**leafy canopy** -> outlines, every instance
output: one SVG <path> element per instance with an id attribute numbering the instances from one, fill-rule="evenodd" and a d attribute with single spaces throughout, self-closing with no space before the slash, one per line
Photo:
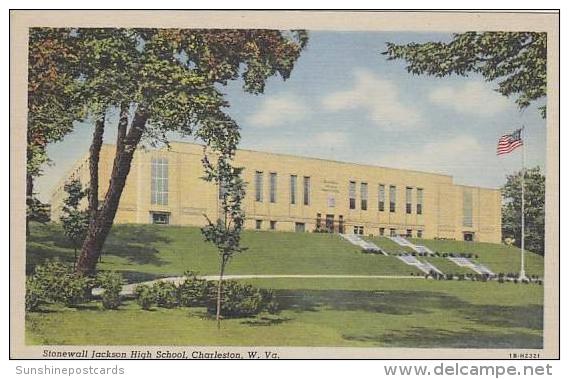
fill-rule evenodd
<path id="1" fill-rule="evenodd" d="M 547 37 L 546 33 L 528 32 L 467 32 L 459 34 L 454 34 L 452 40 L 447 43 L 440 42 L 412 43 L 401 45 L 387 42 L 387 49 L 383 54 L 387 55 L 389 60 L 402 59 L 407 62 L 406 70 L 413 74 L 423 74 L 442 77 L 454 74 L 465 76 L 472 72 L 481 74 L 487 81 L 498 81 L 497 91 L 503 95 L 509 97 L 513 95 L 517 96 L 515 101 L 521 110 L 526 108 L 534 101 L 546 96 Z M 546 114 L 546 106 L 539 108 L 544 119 Z"/>

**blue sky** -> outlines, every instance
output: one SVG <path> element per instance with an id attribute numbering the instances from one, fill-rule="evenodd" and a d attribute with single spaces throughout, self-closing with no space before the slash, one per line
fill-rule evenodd
<path id="1" fill-rule="evenodd" d="M 520 168 L 521 160 L 520 150 L 498 159 L 495 154 L 497 140 L 502 134 L 524 125 L 526 129 L 526 166 L 545 166 L 546 126 L 537 109 L 545 100 L 522 111 L 517 108 L 513 98 L 507 98 L 492 90 L 498 84 L 485 82 L 480 76 L 438 78 L 408 74 L 402 61 L 387 61 L 382 54 L 386 41 L 400 43 L 450 40 L 450 34 L 385 32 L 325 32 L 311 31 L 308 48 L 302 53 L 289 80 L 283 82 L 279 77 L 269 78 L 264 95 L 245 94 L 241 88 L 242 83 L 238 80 L 223 89 L 231 105 L 228 111 L 242 128 L 241 148 L 284 153 L 448 174 L 453 175 L 456 183 L 498 188 L 504 183 L 506 175 Z M 78 123 L 74 131 L 62 141 L 49 147 L 48 153 L 54 164 L 44 169 L 45 175 L 38 180 L 36 188 L 42 201 L 48 200 L 51 189 L 76 160 L 88 151 L 92 127 L 89 123 Z M 114 143 L 114 130 L 110 129 L 105 133 L 105 142 Z"/>

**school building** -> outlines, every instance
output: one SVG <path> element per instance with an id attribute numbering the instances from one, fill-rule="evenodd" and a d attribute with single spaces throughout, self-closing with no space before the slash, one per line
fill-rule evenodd
<path id="1" fill-rule="evenodd" d="M 400 235 L 431 239 L 439 238 L 499 243 L 501 239 L 501 196 L 499 190 L 454 184 L 451 176 L 431 173 L 248 150 L 238 150 L 234 165 L 244 167 L 243 177 L 247 184 L 247 193 L 244 204 L 247 229 L 301 232 L 326 231 L 336 233 L 351 233 L 367 235 Z M 138 150 L 135 155 L 115 220 L 116 223 L 145 223 L 204 226 L 204 214 L 213 219 L 219 215 L 219 189 L 213 184 L 204 181 L 202 163 L 203 148 L 200 144 L 173 142 L 170 149 Z M 51 198 L 52 220 L 59 220 L 64 193 L 63 184 L 73 178 L 80 179 L 85 186 L 89 180 L 88 154 L 76 163 L 55 189 Z M 100 199 L 104 198 L 113 164 L 115 145 L 103 145 L 100 158 Z"/>

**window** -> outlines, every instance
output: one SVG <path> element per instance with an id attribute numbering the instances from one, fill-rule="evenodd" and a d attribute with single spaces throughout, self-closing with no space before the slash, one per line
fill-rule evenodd
<path id="1" fill-rule="evenodd" d="M 321 213 L 317 213 L 316 220 L 316 229 L 319 230 L 321 229 Z"/>
<path id="2" fill-rule="evenodd" d="M 290 204 L 296 204 L 297 186 L 297 176 L 295 175 L 291 175 L 290 178 Z"/>
<path id="3" fill-rule="evenodd" d="M 396 237 L 396 229 L 394 228 L 390 228 L 390 237 Z"/>
<path id="4" fill-rule="evenodd" d="M 473 198 L 472 189 L 468 188 L 464 188 L 463 193 L 463 226 L 468 227 L 473 227 Z"/>
<path id="5" fill-rule="evenodd" d="M 339 215 L 338 228 L 338 232 L 342 234 L 346 233 L 345 232 L 344 223 L 343 215 Z"/>
<path id="6" fill-rule="evenodd" d="M 356 207 L 356 182 L 352 181 L 350 181 L 349 184 L 349 209 L 355 209 Z"/>
<path id="7" fill-rule="evenodd" d="M 384 227 L 380 227 L 379 230 L 379 234 L 380 236 L 384 236 L 385 234 L 385 229 Z"/>
<path id="8" fill-rule="evenodd" d="M 385 209 L 385 185 L 381 184 L 380 183 L 378 190 L 378 210 L 380 211 L 384 211 Z"/>
<path id="9" fill-rule="evenodd" d="M 151 204 L 162 205 L 168 205 L 168 160 L 165 158 L 153 158 L 151 161 Z"/>
<path id="10" fill-rule="evenodd" d="M 364 227 L 362 226 L 354 226 L 354 234 L 359 235 L 363 235 L 364 233 Z"/>
<path id="11" fill-rule="evenodd" d="M 255 229 L 260 230 L 262 227 L 262 220 L 255 220 Z"/>
<path id="12" fill-rule="evenodd" d="M 269 201 L 272 203 L 276 203 L 277 191 L 277 174 L 275 173 L 270 173 L 269 180 L 269 188 L 270 196 Z"/>
<path id="13" fill-rule="evenodd" d="M 410 187 L 406 187 L 406 212 L 407 214 L 411 214 L 412 212 L 412 188 Z"/>
<path id="14" fill-rule="evenodd" d="M 361 183 L 360 187 L 361 207 L 362 210 L 367 210 L 368 191 L 368 187 L 367 183 Z"/>
<path id="15" fill-rule="evenodd" d="M 390 212 L 395 212 L 396 208 L 396 186 L 391 185 L 389 188 L 390 204 Z"/>
<path id="16" fill-rule="evenodd" d="M 406 237 L 410 238 L 411 236 L 412 238 L 412 229 L 407 229 L 406 232 Z"/>
<path id="17" fill-rule="evenodd" d="M 303 201 L 304 205 L 310 205 L 310 177 L 305 177 L 307 176 L 303 177 Z"/>
<path id="18" fill-rule="evenodd" d="M 423 231 L 421 230 L 417 230 L 417 238 L 423 238 Z"/>
<path id="19" fill-rule="evenodd" d="M 255 201 L 260 202 L 264 201 L 263 200 L 263 172 L 259 171 L 255 171 Z"/>
<path id="20" fill-rule="evenodd" d="M 417 214 L 422 214 L 423 206 L 423 189 L 421 188 L 417 188 Z"/>
<path id="21" fill-rule="evenodd" d="M 295 231 L 298 232 L 305 232 L 305 223 L 301 223 L 297 222 L 295 224 Z"/>
<path id="22" fill-rule="evenodd" d="M 270 229 L 272 230 L 276 230 L 277 221 L 276 223 L 276 221 L 272 221 L 271 219 L 270 224 Z"/>
<path id="23" fill-rule="evenodd" d="M 151 222 L 154 224 L 160 224 L 165 225 L 169 224 L 169 213 L 168 213 L 151 212 Z"/>

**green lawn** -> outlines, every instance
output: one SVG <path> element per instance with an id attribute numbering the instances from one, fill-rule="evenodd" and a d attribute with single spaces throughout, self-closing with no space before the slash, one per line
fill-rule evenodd
<path id="1" fill-rule="evenodd" d="M 451 253 L 472 253 L 479 256 L 475 261 L 484 264 L 495 273 L 517 273 L 520 269 L 520 248 L 498 244 L 444 240 L 410 239 L 414 244 L 422 244 L 434 251 Z M 530 252 L 526 252 L 525 257 L 526 274 L 533 275 L 543 276 L 543 257 L 537 254 Z"/>
<path id="2" fill-rule="evenodd" d="M 543 286 L 490 282 L 452 282 L 416 279 L 270 279 L 248 280 L 256 286 L 274 288 L 282 311 L 277 315 L 263 314 L 253 318 L 232 319 L 224 320 L 220 332 L 216 328 L 215 321 L 207 317 L 203 308 L 156 309 L 142 312 L 135 303 L 129 301 L 117 311 L 103 311 L 96 302 L 75 309 L 52 306 L 43 313 L 30 313 L 27 317 L 27 344 L 59 345 L 211 345 L 294 346 L 349 346 L 489 348 L 538 348 L 542 347 L 543 311 Z"/>
<path id="3" fill-rule="evenodd" d="M 343 274 L 366 275 L 402 275 L 419 274 L 419 271 L 405 264 L 394 257 L 362 253 L 360 249 L 343 240 L 340 236 L 328 234 L 244 231 L 243 236 L 243 245 L 249 249 L 234 258 L 228 266 L 227 274 Z M 130 280 L 143 280 L 158 276 L 177 276 L 188 270 L 198 271 L 202 275 L 218 273 L 217 254 L 212 245 L 205 242 L 198 227 L 186 227 L 143 225 L 115 225 L 111 234 L 104 247 L 104 254 L 99 268 L 123 271 Z M 73 252 L 66 243 L 58 225 L 47 225 L 33 224 L 27 247 L 27 269 L 29 273 L 36 264 L 44 259 L 58 257 L 69 262 L 73 262 Z"/>

